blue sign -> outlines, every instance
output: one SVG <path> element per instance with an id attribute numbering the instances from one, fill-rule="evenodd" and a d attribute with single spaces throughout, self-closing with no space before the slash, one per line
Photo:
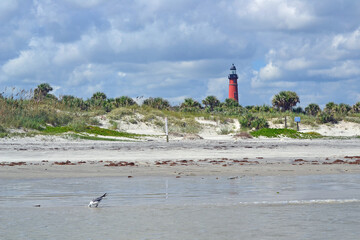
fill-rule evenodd
<path id="1" fill-rule="evenodd" d="M 295 117 L 294 120 L 296 122 L 300 122 L 300 117 Z"/>

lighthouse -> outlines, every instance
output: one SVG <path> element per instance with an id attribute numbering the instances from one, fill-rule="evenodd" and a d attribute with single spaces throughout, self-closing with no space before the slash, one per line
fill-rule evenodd
<path id="1" fill-rule="evenodd" d="M 237 81 L 238 77 L 236 73 L 236 68 L 233 63 L 230 69 L 230 73 L 228 77 L 229 81 L 229 99 L 233 99 L 237 101 L 238 103 L 238 90 Z"/>

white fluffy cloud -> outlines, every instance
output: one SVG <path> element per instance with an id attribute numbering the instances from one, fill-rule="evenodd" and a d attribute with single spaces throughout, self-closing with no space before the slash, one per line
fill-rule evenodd
<path id="1" fill-rule="evenodd" d="M 311 6 L 307 2 L 294 0 L 295 1 L 279 0 L 254 0 L 252 1 L 240 1 L 236 2 L 237 10 L 238 15 L 242 20 L 249 21 L 254 25 L 259 28 L 269 28 L 291 30 L 300 29 L 308 26 L 315 22 L 316 18 L 313 14 Z"/>

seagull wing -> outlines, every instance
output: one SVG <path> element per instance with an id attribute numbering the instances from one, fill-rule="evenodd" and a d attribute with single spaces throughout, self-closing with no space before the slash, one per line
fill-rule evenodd
<path id="1" fill-rule="evenodd" d="M 105 193 L 105 194 L 97 198 L 93 199 L 93 202 L 100 202 L 105 196 L 106 198 L 107 193 Z"/>

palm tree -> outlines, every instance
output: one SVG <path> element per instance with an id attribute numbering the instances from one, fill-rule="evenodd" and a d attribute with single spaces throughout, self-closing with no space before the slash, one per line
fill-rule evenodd
<path id="1" fill-rule="evenodd" d="M 180 105 L 180 109 L 185 112 L 195 112 L 201 109 L 201 104 L 197 101 L 191 98 L 185 98 L 183 103 Z"/>
<path id="2" fill-rule="evenodd" d="M 333 102 L 330 102 L 326 104 L 324 110 L 324 112 L 330 113 L 334 114 L 334 113 L 338 112 L 338 110 L 339 106 Z"/>
<path id="3" fill-rule="evenodd" d="M 181 107 L 192 107 L 201 108 L 201 104 L 197 101 L 191 98 L 185 98 L 183 104 L 182 102 Z"/>
<path id="4" fill-rule="evenodd" d="M 36 89 L 34 91 L 34 99 L 38 100 L 42 100 L 47 96 L 49 92 L 53 90 L 53 88 L 47 83 L 43 83 L 39 85 L 38 85 Z"/>
<path id="5" fill-rule="evenodd" d="M 225 99 L 224 103 L 222 103 L 222 107 L 223 106 L 227 108 L 233 108 L 238 107 L 240 106 L 238 102 L 235 100 L 230 98 L 226 98 L 228 99 Z"/>
<path id="6" fill-rule="evenodd" d="M 91 98 L 93 100 L 106 100 L 107 98 L 106 94 L 102 92 L 96 92 L 96 94 L 95 92 Z"/>
<path id="7" fill-rule="evenodd" d="M 168 101 L 160 97 L 155 98 L 151 98 L 151 97 L 145 100 L 144 99 L 143 105 L 149 106 L 153 108 L 160 109 L 165 109 L 170 108 L 170 105 Z"/>
<path id="8" fill-rule="evenodd" d="M 308 105 L 305 109 L 305 113 L 308 115 L 316 116 L 320 111 L 321 113 L 321 110 L 318 104 L 312 103 Z"/>
<path id="9" fill-rule="evenodd" d="M 136 102 L 131 98 L 127 96 L 122 96 L 118 98 L 115 98 L 114 103 L 115 106 L 118 107 L 125 107 L 129 106 L 136 105 Z"/>
<path id="10" fill-rule="evenodd" d="M 360 102 L 358 102 L 352 106 L 352 111 L 355 113 L 360 113 Z"/>
<path id="11" fill-rule="evenodd" d="M 352 109 L 350 105 L 342 103 L 341 102 L 338 106 L 338 109 L 339 113 L 346 115 L 351 109 Z"/>
<path id="12" fill-rule="evenodd" d="M 102 106 L 105 102 L 107 98 L 106 94 L 102 92 L 98 92 L 94 93 L 90 100 L 91 105 L 96 106 Z"/>
<path id="13" fill-rule="evenodd" d="M 300 100 L 298 96 L 295 92 L 289 91 L 281 91 L 273 97 L 272 101 L 272 105 L 277 108 L 284 112 L 289 110 L 298 103 L 300 103 Z M 285 128 L 287 128 L 287 124 L 286 117 L 285 115 Z"/>
<path id="14" fill-rule="evenodd" d="M 219 106 L 220 105 L 220 101 L 214 96 L 208 96 L 201 102 L 206 106 L 204 107 L 210 110 L 208 111 L 213 111 L 215 107 Z"/>
<path id="15" fill-rule="evenodd" d="M 281 91 L 273 97 L 272 102 L 272 104 L 275 108 L 276 107 L 282 111 L 286 111 L 289 110 L 298 103 L 300 103 L 300 100 L 298 96 L 295 92 L 289 91 Z"/>

